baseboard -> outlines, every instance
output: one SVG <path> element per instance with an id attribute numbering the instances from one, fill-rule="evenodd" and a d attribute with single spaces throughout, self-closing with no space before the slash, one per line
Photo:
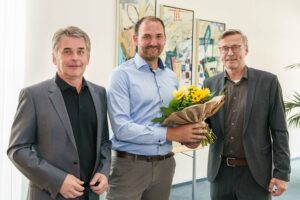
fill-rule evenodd
<path id="1" fill-rule="evenodd" d="M 192 184 L 192 181 L 186 181 L 188 182 L 184 182 L 172 185 L 172 188 L 175 188 L 188 185 Z M 201 179 L 196 179 L 197 184 L 198 182 L 202 182 L 207 181 L 207 178 L 199 178 Z"/>

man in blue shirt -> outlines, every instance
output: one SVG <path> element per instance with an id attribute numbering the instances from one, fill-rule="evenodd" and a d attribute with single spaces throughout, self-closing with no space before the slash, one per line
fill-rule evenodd
<path id="1" fill-rule="evenodd" d="M 175 161 L 173 157 L 172 148 L 172 141 L 187 143 L 192 143 L 203 139 L 204 123 L 198 123 L 173 127 L 165 127 L 150 121 L 154 118 L 161 116 L 160 107 L 167 106 L 172 97 L 172 91 L 178 88 L 178 81 L 174 72 L 164 66 L 159 56 L 163 50 L 166 40 L 164 24 L 161 19 L 150 15 L 139 20 L 135 26 L 135 34 L 133 38 L 138 48 L 138 51 L 135 57 L 122 64 L 113 71 L 107 91 L 108 97 L 108 110 L 111 123 L 114 134 L 112 139 L 112 143 L 115 154 L 112 165 L 112 172 L 109 181 L 109 188 L 107 199 L 112 200 L 154 200 L 168 200 L 175 168 Z"/>

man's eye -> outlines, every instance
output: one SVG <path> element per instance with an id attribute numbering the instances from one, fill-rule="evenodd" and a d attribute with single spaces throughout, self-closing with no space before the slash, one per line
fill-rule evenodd
<path id="1" fill-rule="evenodd" d="M 85 51 L 84 50 L 80 50 L 79 52 L 78 50 L 78 55 L 84 55 L 85 53 Z"/>
<path id="2" fill-rule="evenodd" d="M 228 51 L 229 49 L 229 47 L 225 47 L 227 46 L 223 47 L 223 50 Z"/>
<path id="3" fill-rule="evenodd" d="M 67 54 L 66 55 L 71 53 L 71 51 L 69 50 L 65 50 L 64 49 L 63 54 Z"/>

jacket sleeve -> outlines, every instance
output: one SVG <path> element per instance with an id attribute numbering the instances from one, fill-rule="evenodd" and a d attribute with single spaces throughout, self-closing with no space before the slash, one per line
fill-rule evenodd
<path id="1" fill-rule="evenodd" d="M 273 176 L 274 177 L 282 180 L 289 181 L 291 169 L 290 164 L 289 138 L 289 136 L 286 123 L 285 110 L 282 94 L 281 87 L 276 76 L 272 81 L 270 104 L 269 123 L 273 141 L 273 161 L 274 165 Z"/>
<path id="2" fill-rule="evenodd" d="M 111 142 L 109 139 L 109 133 L 107 115 L 107 103 L 106 94 L 105 90 L 103 94 L 104 98 L 103 99 L 104 111 L 103 130 L 101 135 L 101 139 L 100 158 L 100 163 L 98 167 L 97 172 L 99 172 L 107 176 L 107 178 L 110 172 L 111 160 Z"/>
<path id="3" fill-rule="evenodd" d="M 35 146 L 38 141 L 37 132 L 37 128 L 36 109 L 32 98 L 29 91 L 25 89 L 20 92 L 19 102 L 17 110 L 14 121 L 12 126 L 10 139 L 8 148 L 7 153 L 9 157 L 16 167 L 32 182 L 38 187 L 49 192 L 52 198 L 56 197 L 65 178 L 67 174 L 63 171 L 55 167 L 39 156 L 39 153 L 35 150 Z"/>

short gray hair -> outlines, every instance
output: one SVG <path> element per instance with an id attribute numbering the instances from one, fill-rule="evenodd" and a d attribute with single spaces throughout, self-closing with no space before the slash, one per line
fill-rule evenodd
<path id="1" fill-rule="evenodd" d="M 242 41 L 243 41 L 245 47 L 248 49 L 248 41 L 247 37 L 241 30 L 237 29 L 229 29 L 225 31 L 224 31 L 220 36 L 218 39 L 219 42 L 221 40 L 228 36 L 233 35 L 240 35 L 242 37 Z"/>
<path id="2" fill-rule="evenodd" d="M 73 26 L 68 26 L 68 27 L 60 29 L 54 33 L 52 40 L 52 53 L 54 53 L 57 51 L 58 47 L 60 41 L 63 36 L 70 37 L 83 38 L 85 41 L 86 47 L 89 54 L 91 49 L 91 44 L 90 39 L 86 32 L 85 32 L 81 29 L 77 27 Z"/>

